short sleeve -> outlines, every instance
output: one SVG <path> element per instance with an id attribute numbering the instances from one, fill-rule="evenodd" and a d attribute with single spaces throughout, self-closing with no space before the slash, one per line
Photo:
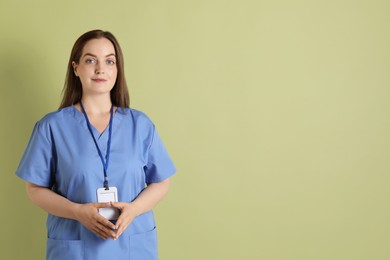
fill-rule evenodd
<path id="1" fill-rule="evenodd" d="M 173 175 L 177 171 L 173 163 L 156 130 L 154 125 L 153 125 L 151 142 L 148 149 L 147 158 L 147 164 L 145 167 L 146 179 L 146 183 L 150 183 L 161 182 Z"/>
<path id="2" fill-rule="evenodd" d="M 16 173 L 17 176 L 29 182 L 40 186 L 49 187 L 53 186 L 53 174 L 55 170 L 55 160 L 54 147 L 50 137 L 50 128 L 49 124 L 45 123 L 37 122 L 34 128 L 30 139 L 26 149 L 23 155 L 17 170 Z"/>

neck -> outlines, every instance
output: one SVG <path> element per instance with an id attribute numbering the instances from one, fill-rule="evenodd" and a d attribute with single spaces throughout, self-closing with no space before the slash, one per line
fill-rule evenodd
<path id="1" fill-rule="evenodd" d="M 112 104 L 111 99 L 109 95 L 103 95 L 91 96 L 83 95 L 82 99 L 81 100 L 85 109 L 88 114 L 95 115 L 100 115 L 105 114 L 110 111 Z"/>

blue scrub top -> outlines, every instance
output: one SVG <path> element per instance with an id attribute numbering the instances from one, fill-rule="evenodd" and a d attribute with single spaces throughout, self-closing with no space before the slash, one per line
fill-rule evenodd
<path id="1" fill-rule="evenodd" d="M 73 105 L 49 114 L 36 123 L 31 137 L 16 173 L 19 177 L 31 183 L 50 188 L 57 193 L 76 203 L 88 203 L 97 201 L 97 189 L 103 187 L 104 176 L 102 163 L 84 117 Z M 168 178 L 175 173 L 175 167 L 168 154 L 151 120 L 142 112 L 129 108 L 124 109 L 118 108 L 113 117 L 112 135 L 110 159 L 107 173 L 110 186 L 115 186 L 118 190 L 118 200 L 122 202 L 131 202 L 139 195 L 148 183 L 160 182 Z M 77 221 L 48 214 L 47 225 L 48 234 L 47 245 L 47 259 L 64 260 L 90 259 L 96 260 L 119 259 L 140 259 L 144 260 L 157 259 L 157 240 L 156 227 L 153 212 L 149 211 L 137 217 L 117 241 L 110 239 L 104 240 L 90 231 Z M 101 134 L 96 129 L 92 127 L 95 138 L 105 159 L 108 136 L 108 129 Z"/>

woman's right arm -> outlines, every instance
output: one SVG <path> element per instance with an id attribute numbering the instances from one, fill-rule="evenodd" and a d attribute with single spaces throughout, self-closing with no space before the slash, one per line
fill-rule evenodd
<path id="1" fill-rule="evenodd" d="M 115 238 L 115 225 L 103 217 L 98 213 L 98 209 L 101 208 L 110 207 L 110 203 L 94 203 L 80 204 L 72 202 L 64 197 L 45 187 L 26 182 L 26 187 L 27 193 L 31 201 L 50 214 L 60 217 L 77 220 L 91 231 L 104 239 L 111 238 Z"/>

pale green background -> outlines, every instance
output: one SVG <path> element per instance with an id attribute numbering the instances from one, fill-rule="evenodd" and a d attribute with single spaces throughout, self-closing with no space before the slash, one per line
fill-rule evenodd
<path id="1" fill-rule="evenodd" d="M 390 188 L 390 102 L 390 1 L 371 0 L 361 1 L 331 0 L 307 1 L 249 0 L 225 1 L 221 0 L 101 1 L 32 1 L 0 0 L 0 56 L 1 116 L 0 259 L 43 259 L 45 254 L 45 213 L 27 200 L 23 184 L 14 173 L 31 133 L 34 123 L 47 113 L 58 107 L 70 50 L 77 37 L 86 31 L 97 28 L 113 31 L 120 42 L 124 52 L 126 64 L 125 68 L 132 99 L 132 106 L 147 113 L 155 123 L 178 169 L 168 196 L 156 209 L 161 260 L 238 259 L 295 260 L 364 260 L 390 259 Z"/>

